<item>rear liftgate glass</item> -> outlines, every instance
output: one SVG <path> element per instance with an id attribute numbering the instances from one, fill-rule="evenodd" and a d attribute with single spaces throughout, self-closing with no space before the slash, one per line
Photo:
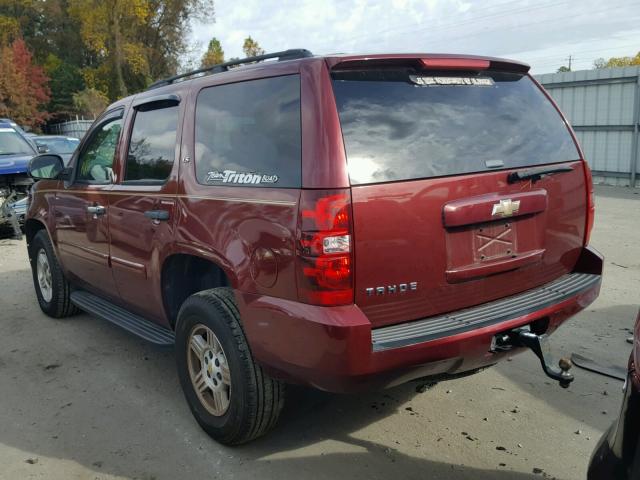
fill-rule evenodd
<path id="1" fill-rule="evenodd" d="M 557 109 L 530 77 L 521 72 L 487 69 L 489 61 L 472 62 L 466 71 L 456 64 L 454 69 L 426 68 L 419 58 L 400 64 L 363 65 L 367 62 L 338 65 L 332 72 L 333 87 L 344 140 L 351 184 L 352 243 L 354 300 L 376 328 L 429 318 L 490 302 L 539 287 L 571 273 L 585 241 L 588 206 L 584 165 L 569 130 Z"/>

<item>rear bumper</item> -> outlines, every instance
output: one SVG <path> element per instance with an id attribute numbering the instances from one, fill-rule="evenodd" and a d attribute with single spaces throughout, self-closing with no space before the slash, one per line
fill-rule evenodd
<path id="1" fill-rule="evenodd" d="M 599 293 L 603 258 L 593 250 L 585 248 L 575 272 L 540 288 L 473 308 L 443 316 L 372 330 L 370 322 L 357 305 L 334 307 L 319 307 L 266 296 L 236 292 L 245 331 L 255 358 L 270 374 L 287 381 L 309 385 L 328 391 L 343 392 L 384 388 L 422 377 L 454 375 L 495 364 L 509 354 L 490 352 L 492 338 L 498 333 L 528 324 L 550 333 L 566 320 L 593 302 Z"/>

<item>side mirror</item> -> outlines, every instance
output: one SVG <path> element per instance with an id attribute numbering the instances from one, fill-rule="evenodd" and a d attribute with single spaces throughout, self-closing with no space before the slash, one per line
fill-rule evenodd
<path id="1" fill-rule="evenodd" d="M 37 149 L 40 154 L 48 153 L 49 150 L 47 146 L 43 145 L 37 145 Z"/>
<path id="2" fill-rule="evenodd" d="M 33 157 L 30 162 L 28 169 L 30 176 L 37 180 L 44 179 L 57 179 L 62 171 L 64 170 L 64 164 L 63 160 L 59 155 L 53 154 L 43 154 Z"/>

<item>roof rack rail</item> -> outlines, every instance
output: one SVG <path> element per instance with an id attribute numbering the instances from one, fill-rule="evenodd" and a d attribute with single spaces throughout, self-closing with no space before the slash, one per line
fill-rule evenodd
<path id="1" fill-rule="evenodd" d="M 189 77 L 203 73 L 209 73 L 213 74 L 227 71 L 230 67 L 244 64 L 253 63 L 275 58 L 280 61 L 304 58 L 314 56 L 309 50 L 303 49 L 290 49 L 288 50 L 234 60 L 195 70 L 156 81 L 149 86 L 148 90 L 172 84 L 177 80 Z"/>

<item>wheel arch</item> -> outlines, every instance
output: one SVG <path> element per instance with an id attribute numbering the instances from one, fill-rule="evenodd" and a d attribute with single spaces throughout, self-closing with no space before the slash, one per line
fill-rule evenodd
<path id="1" fill-rule="evenodd" d="M 31 261 L 31 246 L 34 238 L 39 231 L 44 230 L 52 241 L 51 236 L 44 222 L 40 220 L 32 218 L 28 218 L 25 222 L 24 228 L 27 245 L 28 254 Z M 54 248 L 55 250 L 55 243 Z"/>
<path id="2" fill-rule="evenodd" d="M 161 271 L 161 289 L 164 308 L 171 327 L 175 329 L 178 313 L 181 306 L 188 297 L 197 292 L 219 287 L 233 287 L 236 283 L 236 279 L 227 268 L 223 267 L 219 261 L 189 252 L 172 253 L 164 259 Z"/>

